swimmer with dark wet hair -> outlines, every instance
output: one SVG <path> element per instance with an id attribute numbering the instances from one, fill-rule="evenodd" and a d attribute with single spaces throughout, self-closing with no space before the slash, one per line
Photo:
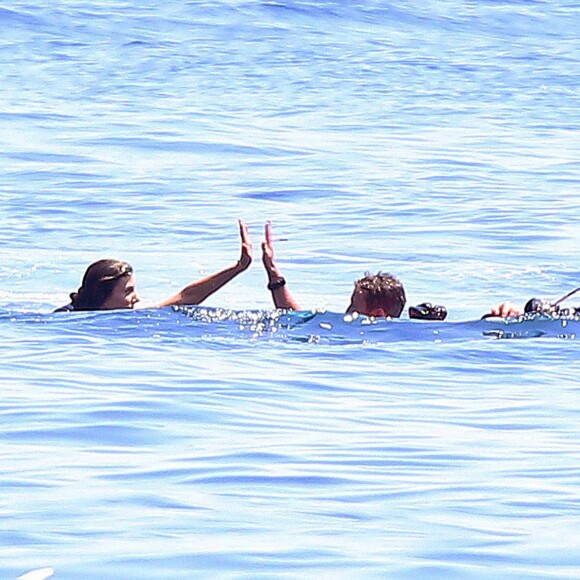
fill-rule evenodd
<path id="1" fill-rule="evenodd" d="M 393 274 L 379 272 L 375 275 L 367 272 L 365 276 L 354 282 L 355 288 L 351 296 L 351 302 L 346 312 L 349 313 L 357 312 L 361 314 L 377 317 L 387 317 L 398 318 L 403 311 L 406 301 L 406 297 L 403 285 Z"/>
<path id="2" fill-rule="evenodd" d="M 137 292 L 133 269 L 128 263 L 116 260 L 104 259 L 91 264 L 85 272 L 80 288 L 75 292 L 71 293 L 71 303 L 60 308 L 54 312 L 132 309 L 136 308 L 141 299 Z M 194 305 L 199 304 L 249 267 L 252 261 L 252 245 L 246 225 L 239 219 L 239 225 L 241 241 L 241 257 L 235 265 L 190 284 L 177 294 L 158 304 L 148 307 L 155 308 L 177 305 Z"/>
<path id="3" fill-rule="evenodd" d="M 401 282 L 393 275 L 379 272 L 375 275 L 367 273 L 364 277 L 356 281 L 350 304 L 346 312 L 348 314 L 357 313 L 369 316 L 399 318 L 405 306 L 406 300 L 404 288 Z M 268 222 L 265 227 L 265 239 L 262 245 L 262 261 L 268 277 L 268 288 L 271 292 L 274 304 L 279 309 L 302 310 L 290 292 L 288 286 L 275 261 L 271 224 Z"/>

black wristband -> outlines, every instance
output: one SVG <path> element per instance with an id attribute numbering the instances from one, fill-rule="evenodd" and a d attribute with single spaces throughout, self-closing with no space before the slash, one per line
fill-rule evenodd
<path id="1" fill-rule="evenodd" d="M 286 280 L 282 277 L 277 280 L 273 282 L 270 282 L 267 286 L 268 290 L 273 291 L 283 287 L 286 283 Z"/>

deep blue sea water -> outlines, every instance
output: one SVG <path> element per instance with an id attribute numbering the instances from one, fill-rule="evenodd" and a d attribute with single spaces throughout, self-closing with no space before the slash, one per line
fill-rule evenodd
<path id="1" fill-rule="evenodd" d="M 5 1 L 0 4 L 0 367 L 0 578 L 12 579 L 38 568 L 52 568 L 56 578 L 529 578 L 580 578 L 580 322 L 576 320 L 478 320 L 489 308 L 509 298 L 520 307 L 532 295 L 555 299 L 580 285 L 580 94 L 580 3 L 571 0 L 385 1 L 184 1 L 60 0 L 49 2 Z M 234 263 L 238 257 L 237 218 L 247 221 L 256 247 L 254 265 L 198 308 L 51 315 L 78 286 L 86 265 L 105 256 L 133 263 L 144 303 L 165 299 L 189 282 Z M 446 322 L 343 320 L 354 280 L 366 271 L 392 271 L 404 282 L 410 305 L 427 300 L 448 306 Z M 273 220 L 278 261 L 300 304 L 321 314 L 274 315 L 258 250 L 265 220 Z"/>

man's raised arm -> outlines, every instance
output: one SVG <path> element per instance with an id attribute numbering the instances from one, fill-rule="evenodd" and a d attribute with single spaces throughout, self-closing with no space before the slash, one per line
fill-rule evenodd
<path id="1" fill-rule="evenodd" d="M 280 271 L 275 262 L 271 223 L 267 222 L 265 226 L 265 240 L 262 244 L 262 259 L 268 278 L 268 283 L 267 287 L 271 292 L 274 304 L 278 308 L 283 309 L 302 310 L 292 296 L 288 288 L 285 278 L 281 275 Z"/>

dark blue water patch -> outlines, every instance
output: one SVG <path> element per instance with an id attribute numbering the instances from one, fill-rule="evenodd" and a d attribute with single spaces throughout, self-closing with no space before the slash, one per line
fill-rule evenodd
<path id="1" fill-rule="evenodd" d="M 81 164 L 89 162 L 94 162 L 94 159 L 89 157 L 77 155 L 42 152 L 33 152 L 24 152 L 12 153 L 8 152 L 2 153 L 6 158 L 22 161 L 26 161 L 38 163 L 50 163 Z M 74 174 L 78 176 L 79 174 Z"/>
<path id="2" fill-rule="evenodd" d="M 500 339 L 556 338 L 574 340 L 580 335 L 580 316 L 555 318 L 541 315 L 531 315 L 510 319 L 491 319 L 461 322 L 376 319 L 363 316 L 355 317 L 329 312 L 244 311 L 199 307 L 182 307 L 147 310 L 106 312 L 106 311 L 49 314 L 0 312 L 0 322 L 31 326 L 42 332 L 60 332 L 64 338 L 71 333 L 76 337 L 84 332 L 94 339 L 115 340 L 130 338 L 134 340 L 151 339 L 173 341 L 200 341 L 226 339 L 243 341 L 294 342 L 326 345 L 373 344 L 396 342 L 430 342 L 435 344 L 462 341 Z"/>
<path id="3" fill-rule="evenodd" d="M 76 172 L 57 170 L 53 168 L 49 171 L 45 170 L 22 170 L 10 171 L 3 173 L 4 188 L 8 188 L 8 184 L 14 184 L 23 181 L 27 182 L 27 193 L 32 192 L 36 196 L 53 197 L 55 191 L 62 193 L 63 189 L 66 188 L 67 198 L 67 202 L 77 189 L 85 190 L 90 188 L 94 190 L 99 188 L 94 184 L 100 179 L 101 185 L 107 181 L 101 175 L 84 172 Z M 38 199 L 32 198 L 26 198 L 26 204 L 31 207 L 38 207 Z M 35 189 L 30 186 L 35 184 Z M 14 191 L 11 187 L 10 194 Z M 38 187 L 39 183 L 43 187 Z"/>
<path id="4" fill-rule="evenodd" d="M 570 171 L 573 175 L 577 176 L 578 172 L 580 169 L 580 162 L 576 161 L 568 161 L 570 162 L 556 163 L 551 165 L 555 172 Z"/>
<path id="5" fill-rule="evenodd" d="M 49 489 L 56 487 L 58 485 L 54 483 L 42 482 L 38 481 L 38 479 L 18 479 L 2 477 L 0 479 L 0 488 L 13 489 Z"/>
<path id="6" fill-rule="evenodd" d="M 171 468 L 151 470 L 133 470 L 97 475 L 96 478 L 114 481 L 136 481 L 143 480 L 147 481 L 154 480 L 165 481 L 169 480 L 180 483 L 195 481 L 199 477 L 206 476 L 208 471 L 207 467 L 199 466 L 201 467 L 181 468 Z M 231 473 L 231 467 L 225 467 L 221 469 L 212 467 L 210 470 L 213 474 L 221 472 L 226 473 Z M 241 467 L 240 472 L 245 470 Z M 220 477 L 217 474 L 213 477 Z M 250 471 L 249 466 L 246 471 Z M 227 477 L 223 476 L 224 480 Z"/>
<path id="7" fill-rule="evenodd" d="M 13 24 L 22 24 L 27 27 L 33 28 L 37 26 L 47 24 L 46 20 L 30 12 L 22 10 L 14 10 L 3 7 L 0 7 L 0 23 L 4 23 L 7 27 Z"/>
<path id="8" fill-rule="evenodd" d="M 422 167 L 428 167 L 432 165 L 437 168 L 443 167 L 457 167 L 463 169 L 483 169 L 489 167 L 489 164 L 477 161 L 466 161 L 455 158 L 447 157 L 431 157 L 419 160 Z"/>
<path id="9" fill-rule="evenodd" d="M 580 184 L 580 180 L 576 178 L 572 175 L 569 177 L 546 175 L 545 178 L 547 183 L 549 183 L 563 186 L 568 185 L 576 187 Z"/>
<path id="10" fill-rule="evenodd" d="M 165 510 L 169 510 L 199 512 L 204 512 L 211 511 L 210 508 L 195 505 L 177 501 L 157 495 L 151 494 L 134 494 L 136 495 L 125 496 L 121 498 L 112 498 L 104 503 L 121 506 L 126 503 L 136 507 L 147 508 L 157 508 Z"/>
<path id="11" fill-rule="evenodd" d="M 244 486 L 265 485 L 269 487 L 272 486 L 304 488 L 321 487 L 339 487 L 356 484 L 356 480 L 337 476 L 336 477 L 307 475 L 286 476 L 252 475 L 231 474 L 226 476 L 205 476 L 197 477 L 183 483 L 191 483 L 211 485 L 218 484 L 223 485 Z"/>
<path id="12" fill-rule="evenodd" d="M 161 45 L 157 42 L 153 43 L 142 40 L 133 40 L 126 42 L 122 45 L 125 47 L 153 47 L 157 48 Z"/>
<path id="13" fill-rule="evenodd" d="M 18 113 L 6 111 L 0 111 L 0 120 L 2 119 L 10 121 L 13 120 L 33 120 L 44 121 L 51 120 L 63 122 L 75 119 L 75 117 L 67 114 L 44 111 L 40 113 L 31 111 L 19 112 Z M 7 152 L 3 152 L 2 155 L 10 155 Z"/>
<path id="14" fill-rule="evenodd" d="M 0 531 L 0 545 L 7 546 L 11 546 L 14 551 L 18 547 L 29 547 L 33 546 L 41 550 L 47 548 L 58 543 L 46 534 L 41 534 L 40 531 L 21 531 L 10 529 L 11 526 L 5 521 L 3 521 L 3 530 Z M 3 577 L 7 579 L 17 578 L 17 574 L 23 573 L 21 562 L 18 573 L 17 571 L 13 576 L 4 575 L 7 569 L 3 565 Z"/>
<path id="15" fill-rule="evenodd" d="M 249 452 L 231 454 L 227 454 L 215 456 L 205 456 L 192 459 L 191 462 L 205 462 L 209 460 L 213 463 L 223 463 L 231 465 L 232 461 L 240 461 L 244 463 L 259 464 L 271 464 L 275 463 L 277 464 L 294 462 L 294 458 L 289 455 L 285 455 L 277 453 L 270 453 L 255 451 Z"/>
<path id="16" fill-rule="evenodd" d="M 443 322 L 373 319 L 363 317 L 350 321 L 342 315 L 327 313 L 294 324 L 290 316 L 288 323 L 288 337 L 292 339 L 301 339 L 294 334 L 299 328 L 304 338 L 310 330 L 308 338 L 314 342 L 350 342 L 356 339 L 360 342 L 382 342 L 416 340 L 427 340 L 431 342 L 446 342 L 451 340 L 475 338 L 479 336 L 495 338 L 528 338 L 546 336 L 567 337 L 574 338 L 580 329 L 578 316 L 568 320 L 544 319 L 540 317 L 531 317 L 527 319 L 517 319 L 506 320 L 502 319 L 467 322 Z"/>
<path id="17" fill-rule="evenodd" d="M 525 470 L 510 470 L 510 476 L 536 480 L 537 479 L 543 479 L 566 480 L 572 479 L 580 485 L 580 467 L 574 465 L 570 466 L 537 468 L 528 468 Z M 552 449 L 542 454 L 550 456 L 556 454 Z M 558 455 L 567 455 L 567 450 Z"/>
<path id="18" fill-rule="evenodd" d="M 524 424 L 526 423 L 516 424 L 512 422 L 501 423 L 487 417 L 478 422 L 474 421 L 455 421 L 451 420 L 443 422 L 446 424 L 450 424 L 463 427 L 467 427 L 489 431 L 531 431 L 546 432 L 550 427 L 550 425 L 544 423 Z M 436 423 L 439 421 L 433 421 Z"/>
<path id="19" fill-rule="evenodd" d="M 575 499 L 566 500 L 560 499 L 556 499 L 552 493 L 545 493 L 546 501 L 524 500 L 503 500 L 502 504 L 516 511 L 519 517 L 528 518 L 545 517 L 547 515 L 561 514 L 580 513 L 580 509 L 578 503 Z"/>
<path id="20" fill-rule="evenodd" d="M 191 470 L 175 469 L 153 471 L 147 470 L 125 470 L 112 473 L 100 474 L 95 475 L 95 478 L 113 481 L 137 481 L 141 479 L 148 481 L 153 478 L 163 480 L 168 477 L 171 480 L 174 476 L 189 475 Z"/>
<path id="21" fill-rule="evenodd" d="M 169 405 L 157 401 L 153 404 L 145 405 L 138 405 L 124 402 L 115 409 L 105 408 L 100 408 L 96 410 L 82 413 L 83 420 L 87 420 L 92 424 L 121 424 L 135 420 L 135 424 L 147 417 L 158 418 L 163 417 L 163 412 Z M 182 419 L 192 420 L 191 414 L 184 413 L 181 415 L 172 412 L 171 416 L 173 420 Z"/>
<path id="22" fill-rule="evenodd" d="M 321 497 L 317 501 L 354 505 L 372 503 L 384 504 L 401 499 L 406 499 L 408 504 L 414 504 L 419 498 L 424 501 L 429 495 L 437 501 L 441 496 L 458 497 L 464 496 L 469 497 L 477 493 L 479 498 L 482 491 L 481 486 L 469 485 L 445 485 L 437 483 L 436 476 L 442 472 L 427 472 L 422 484 L 407 485 L 403 489 L 399 488 L 391 490 L 379 486 L 376 491 L 369 491 L 367 487 L 355 491 L 347 490 L 334 496 Z M 476 500 L 486 508 L 488 503 L 486 499 L 483 498 Z M 409 470 L 400 472 L 402 476 L 409 475 Z M 511 536 L 513 532 L 505 531 L 504 535 Z"/>
<path id="23" fill-rule="evenodd" d="M 88 43 L 74 40 L 49 40 L 47 43 L 48 46 L 53 46 L 59 48 L 85 48 L 91 46 Z"/>
<path id="24" fill-rule="evenodd" d="M 271 0 L 269 1 L 262 1 L 261 4 L 262 9 L 266 12 L 272 12 L 278 15 L 283 14 L 308 15 L 313 16 L 322 15 L 324 18 L 337 15 L 336 10 L 331 10 L 332 2 L 327 2 L 325 7 L 316 6 L 315 2 L 305 3 L 297 2 L 293 0 Z M 335 8 L 341 6 L 338 4 L 334 4 Z"/>
<path id="25" fill-rule="evenodd" d="M 326 512 L 319 510 L 315 512 L 310 512 L 310 515 L 318 517 L 335 519 L 348 521 L 351 520 L 357 522 L 368 522 L 381 519 L 377 516 L 375 517 L 364 514 L 349 512 Z"/>
<path id="26" fill-rule="evenodd" d="M 106 445 L 114 447 L 126 447 L 143 446 L 158 440 L 159 434 L 158 430 L 132 426 L 111 424 L 106 424 L 69 427 L 62 427 L 58 426 L 53 428 L 31 429 L 22 428 L 16 429 L 6 429 L 0 433 L 0 439 L 11 441 L 49 441 L 74 442 L 81 443 L 85 445 L 94 445 L 99 446 Z"/>
<path id="27" fill-rule="evenodd" d="M 254 191 L 242 194 L 241 197 L 251 199 L 284 202 L 297 202 L 330 197 L 334 199 L 338 197 L 343 197 L 346 192 L 320 185 L 315 189 L 310 188 L 306 189 L 297 188 L 293 189 L 260 191 Z"/>
<path id="28" fill-rule="evenodd" d="M 421 10 L 414 5 L 409 4 L 403 9 L 395 6 L 391 3 L 378 6 L 370 6 L 364 3 L 324 2 L 302 2 L 291 0 L 280 1 L 262 2 L 262 7 L 277 18 L 281 18 L 296 23 L 313 25 L 318 29 L 326 30 L 330 27 L 339 27 L 350 28 L 364 26 L 383 31 L 385 27 L 395 29 L 399 32 L 404 29 L 441 30 L 457 30 L 465 28 L 465 23 L 459 19 Z"/>
<path id="29" fill-rule="evenodd" d="M 373 448 L 365 450 L 365 455 L 368 459 L 357 459 L 349 456 L 343 460 L 328 460 L 323 463 L 330 465 L 345 465 L 372 467 L 410 466 L 415 467 L 435 467 L 443 465 L 453 465 L 466 464 L 481 460 L 481 457 L 473 455 L 457 454 L 431 453 L 427 452 L 423 448 L 418 452 L 413 452 L 412 448 L 406 446 L 401 448 L 381 449 L 381 453 L 385 453 L 391 458 L 393 454 L 404 455 L 404 458 L 398 459 L 387 458 L 373 459 L 377 454 L 377 448 Z"/>

